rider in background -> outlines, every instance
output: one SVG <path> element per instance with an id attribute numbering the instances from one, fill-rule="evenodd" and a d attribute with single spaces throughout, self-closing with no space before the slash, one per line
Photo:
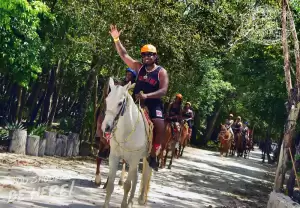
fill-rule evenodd
<path id="1" fill-rule="evenodd" d="M 163 112 L 163 108 L 162 97 L 167 93 L 169 82 L 167 71 L 162 67 L 158 65 L 158 57 L 156 48 L 150 44 L 145 45 L 141 48 L 141 52 L 142 62 L 135 60 L 131 57 L 129 55 L 124 47 L 121 43 L 119 37 L 120 37 L 120 33 L 115 25 L 111 25 L 110 32 L 115 44 L 118 53 L 122 60 L 132 69 L 137 73 L 137 79 L 134 91 L 135 100 L 141 100 L 141 103 L 147 107 L 149 111 L 149 116 L 153 122 L 154 128 L 154 135 L 151 153 L 148 159 L 149 165 L 156 171 L 158 171 L 158 163 L 156 155 L 162 144 L 164 140 L 165 134 L 165 126 Z"/>
<path id="2" fill-rule="evenodd" d="M 190 140 L 192 133 L 192 121 L 194 118 L 194 114 L 192 110 L 191 109 L 191 104 L 190 102 L 186 102 L 186 103 L 183 110 L 182 115 L 183 119 L 188 119 L 187 121 L 189 128 L 189 138 L 188 136 L 189 140 Z"/>
<path id="3" fill-rule="evenodd" d="M 176 129 L 175 124 L 175 122 L 180 122 L 181 118 L 182 108 L 182 96 L 181 94 L 177 94 L 173 102 L 170 103 L 168 109 L 167 113 L 167 117 L 166 120 L 171 123 L 172 136 L 174 137 L 174 129 Z"/>
<path id="4" fill-rule="evenodd" d="M 241 118 L 242 117 L 238 116 L 234 124 L 233 125 L 234 132 L 237 133 L 241 132 L 241 129 L 243 125 L 241 121 Z"/>
<path id="5" fill-rule="evenodd" d="M 229 129 L 229 130 L 232 135 L 232 136 L 234 140 L 234 134 L 232 128 L 233 123 L 234 125 L 233 114 L 230 114 L 229 117 L 229 119 L 226 119 L 225 125 L 226 123 L 226 128 Z"/>
<path id="6" fill-rule="evenodd" d="M 245 121 L 242 129 L 243 141 L 243 147 L 246 148 L 247 142 L 248 139 L 249 141 L 249 132 L 248 123 L 246 120 L 246 123 Z M 250 143 L 249 145 L 251 145 Z"/>

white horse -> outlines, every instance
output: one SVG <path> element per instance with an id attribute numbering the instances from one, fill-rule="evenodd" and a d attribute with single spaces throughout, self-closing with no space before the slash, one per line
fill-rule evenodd
<path id="1" fill-rule="evenodd" d="M 108 208 L 112 193 L 114 189 L 114 183 L 120 159 L 124 159 L 129 165 L 128 177 L 124 184 L 124 195 L 121 208 L 126 208 L 133 205 L 133 199 L 135 194 L 138 177 L 138 166 L 139 162 L 143 157 L 143 168 L 142 181 L 138 203 L 143 206 L 146 203 L 152 170 L 149 165 L 146 159 L 148 155 L 148 139 L 142 114 L 138 107 L 134 102 L 128 91 L 132 86 L 130 82 L 125 86 L 115 86 L 112 78 L 110 78 L 109 83 L 111 91 L 106 99 L 107 106 L 104 119 L 101 127 L 103 132 L 106 134 L 111 134 L 110 145 L 111 145 L 111 149 L 109 157 L 109 171 L 104 208 Z M 128 195 L 131 188 L 131 192 L 128 200 Z"/>

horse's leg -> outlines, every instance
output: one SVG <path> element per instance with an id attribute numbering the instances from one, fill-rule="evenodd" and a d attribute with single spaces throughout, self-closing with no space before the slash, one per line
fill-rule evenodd
<path id="1" fill-rule="evenodd" d="M 165 151 L 166 151 L 163 161 L 164 161 L 163 163 L 163 167 L 164 169 L 167 162 L 167 159 L 169 151 L 169 140 L 166 144 Z"/>
<path id="2" fill-rule="evenodd" d="M 163 159 L 164 148 L 165 150 L 164 146 L 163 146 L 158 156 L 159 160 L 158 161 L 160 164 L 160 168 L 163 168 L 163 161 L 164 157 Z"/>
<path id="3" fill-rule="evenodd" d="M 186 145 L 186 143 L 188 139 L 188 134 L 184 139 L 182 143 L 182 149 L 181 147 L 180 157 L 182 157 L 184 149 Z"/>
<path id="4" fill-rule="evenodd" d="M 106 196 L 104 206 L 104 208 L 109 208 L 109 204 L 111 197 L 112 194 L 114 189 L 114 183 L 116 175 L 117 170 L 118 168 L 119 158 L 114 156 L 111 154 L 110 153 L 109 160 L 109 170 L 107 186 L 106 191 Z"/>
<path id="5" fill-rule="evenodd" d="M 180 151 L 176 152 L 176 158 L 178 159 L 179 158 L 182 147 L 182 145 L 179 141 L 179 150 Z"/>
<path id="6" fill-rule="evenodd" d="M 137 175 L 137 167 L 138 163 L 134 163 L 130 162 L 128 176 L 124 184 L 124 194 L 121 206 L 121 208 L 127 208 L 130 202 L 131 204 L 133 203 L 132 200 L 134 196 L 135 189 L 136 189 Z M 128 200 L 128 196 L 129 192 L 132 187 L 130 198 L 129 202 Z M 134 186 L 133 181 L 135 181 L 135 187 Z M 128 201 L 128 203 L 126 202 Z"/>
<path id="7" fill-rule="evenodd" d="M 147 200 L 148 194 L 150 183 L 152 171 L 152 167 L 151 169 L 146 159 L 145 157 L 143 160 L 143 169 L 141 185 L 140 194 L 138 201 L 140 205 L 145 205 L 145 204 Z"/>
<path id="8" fill-rule="evenodd" d="M 109 177 L 107 177 L 107 179 L 103 187 L 103 189 L 106 189 L 108 183 Z"/>
<path id="9" fill-rule="evenodd" d="M 122 163 L 123 161 L 121 176 L 119 181 L 119 185 L 122 186 L 124 185 L 124 180 L 126 169 L 126 163 L 123 159 Z"/>
<path id="10" fill-rule="evenodd" d="M 96 166 L 97 164 L 96 169 L 95 184 L 98 186 L 100 186 L 101 182 L 100 167 L 102 160 L 101 158 L 97 157 L 96 160 Z"/>
<path id="11" fill-rule="evenodd" d="M 176 143 L 174 140 L 171 145 L 171 157 L 168 167 L 168 169 L 171 169 L 172 161 L 175 153 L 175 149 Z"/>
<path id="12" fill-rule="evenodd" d="M 132 171 L 132 178 L 131 191 L 130 196 L 128 201 L 128 205 L 131 206 L 133 205 L 133 200 L 136 190 L 137 183 L 138 179 L 138 165 L 134 165 L 131 167 L 136 167 L 136 169 Z"/>

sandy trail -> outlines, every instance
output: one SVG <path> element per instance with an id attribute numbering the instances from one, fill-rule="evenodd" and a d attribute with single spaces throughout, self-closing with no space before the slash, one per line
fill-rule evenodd
<path id="1" fill-rule="evenodd" d="M 236 207 L 240 208 L 245 207 L 249 208 L 266 207 L 268 196 L 272 188 L 275 168 L 269 165 L 261 163 L 260 154 L 259 150 L 252 151 L 249 159 L 233 157 L 221 158 L 218 153 L 205 150 L 190 148 L 186 148 L 183 157 L 178 160 L 173 160 L 173 165 L 171 170 L 166 169 L 160 170 L 153 174 L 147 205 L 143 207 L 195 208 L 204 207 L 228 207 L 232 208 Z M 0 208 L 17 207 L 17 208 L 38 207 L 54 208 L 59 207 L 84 208 L 102 207 L 105 195 L 105 190 L 94 185 L 95 162 L 86 160 L 57 158 L 53 157 L 42 157 L 23 156 L 5 153 L 0 153 Z M 111 207 L 120 207 L 123 194 L 123 188 L 117 185 L 121 171 L 121 165 L 120 165 L 111 202 Z M 102 183 L 106 180 L 109 167 L 105 164 L 101 166 Z M 137 204 L 138 191 L 140 183 L 138 181 L 138 188 L 135 197 L 135 203 L 134 207 L 142 207 Z"/>

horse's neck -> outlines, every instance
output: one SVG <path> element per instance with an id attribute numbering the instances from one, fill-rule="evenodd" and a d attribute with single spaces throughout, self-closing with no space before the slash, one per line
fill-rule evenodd
<path id="1" fill-rule="evenodd" d="M 128 93 L 128 97 L 126 109 L 124 114 L 121 118 L 120 121 L 122 122 L 121 127 L 122 125 L 122 129 L 125 134 L 129 131 L 130 132 L 136 123 L 140 112 L 138 108 L 135 104 L 131 96 Z M 141 117 L 140 119 L 142 119 Z"/>

